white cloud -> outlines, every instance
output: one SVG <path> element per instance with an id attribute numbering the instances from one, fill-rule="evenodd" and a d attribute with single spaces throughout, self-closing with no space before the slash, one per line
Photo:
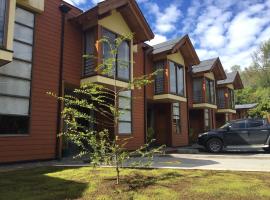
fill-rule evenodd
<path id="1" fill-rule="evenodd" d="M 148 44 L 152 46 L 153 45 L 154 45 L 167 41 L 167 37 L 162 35 L 156 34 L 155 35 L 154 39 L 153 39 L 148 42 L 145 42 Z"/>
<path id="2" fill-rule="evenodd" d="M 176 24 L 178 21 L 181 15 L 181 12 L 179 8 L 173 3 L 164 9 L 163 7 L 161 10 L 157 3 L 148 2 L 147 4 L 146 2 L 147 10 L 148 8 L 150 14 L 155 16 L 155 20 L 154 24 L 155 32 L 160 33 L 162 34 L 171 32 L 175 30 L 176 28 Z"/>

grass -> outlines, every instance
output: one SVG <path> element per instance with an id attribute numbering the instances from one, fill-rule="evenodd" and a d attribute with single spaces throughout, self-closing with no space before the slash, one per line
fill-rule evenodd
<path id="1" fill-rule="evenodd" d="M 168 199 L 172 200 L 177 199 L 189 200 L 194 199 L 220 199 L 225 200 L 232 199 L 236 200 L 240 199 L 251 200 L 270 199 L 270 173 L 242 172 L 212 171 L 190 170 L 146 170 L 126 169 L 121 171 L 121 182 L 119 186 L 115 185 L 115 174 L 114 169 L 108 168 L 99 168 L 95 170 L 89 167 L 75 168 L 46 167 L 5 172 L 0 172 L 0 199 L 46 200 L 77 199 L 115 199 L 119 200 L 124 199 L 139 199 L 137 200 L 154 199 L 159 200 Z"/>

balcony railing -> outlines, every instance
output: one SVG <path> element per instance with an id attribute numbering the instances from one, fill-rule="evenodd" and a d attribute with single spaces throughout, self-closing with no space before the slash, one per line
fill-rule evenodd
<path id="1" fill-rule="evenodd" d="M 218 109 L 234 109 L 234 91 L 230 89 L 226 88 L 219 88 L 217 92 L 217 103 Z"/>
<path id="2" fill-rule="evenodd" d="M 200 78 L 194 78 L 193 81 L 193 102 L 196 104 L 203 103 L 216 104 L 215 91 L 215 83 L 214 81 L 204 77 Z"/>

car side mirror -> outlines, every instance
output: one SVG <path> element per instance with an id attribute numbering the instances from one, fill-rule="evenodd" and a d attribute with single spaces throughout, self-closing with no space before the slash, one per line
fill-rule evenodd
<path id="1" fill-rule="evenodd" d="M 231 130 L 231 126 L 229 126 L 225 128 L 227 129 L 225 130 L 230 131 Z"/>

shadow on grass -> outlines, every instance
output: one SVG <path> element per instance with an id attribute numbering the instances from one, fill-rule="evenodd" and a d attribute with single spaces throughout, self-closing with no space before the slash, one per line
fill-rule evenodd
<path id="1" fill-rule="evenodd" d="M 124 187 L 127 192 L 130 191 L 137 191 L 141 189 L 144 189 L 150 186 L 156 185 L 159 182 L 165 180 L 169 180 L 175 178 L 181 177 L 182 175 L 176 172 L 168 172 L 168 173 L 156 175 L 157 176 L 152 175 L 154 176 L 147 175 L 140 173 L 133 173 L 132 175 L 124 176 L 120 177 L 120 185 Z M 104 179 L 107 181 L 115 181 L 115 179 Z"/>
<path id="2" fill-rule="evenodd" d="M 57 177 L 54 177 L 54 175 L 48 175 L 49 173 L 53 173 L 60 172 L 66 169 L 71 169 L 73 168 L 51 167 L 44 167 L 38 168 L 25 170 L 21 170 L 9 172 L 2 172 L 0 175 L 0 199 L 6 199 L 10 200 L 17 199 L 31 200 L 38 199 L 50 199 L 54 200 L 55 199 L 59 200 L 64 199 L 76 199 L 80 198 L 87 187 L 87 183 L 78 182 Z"/>

